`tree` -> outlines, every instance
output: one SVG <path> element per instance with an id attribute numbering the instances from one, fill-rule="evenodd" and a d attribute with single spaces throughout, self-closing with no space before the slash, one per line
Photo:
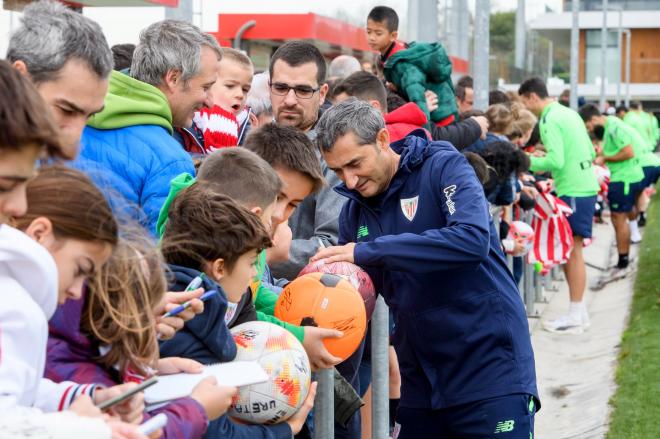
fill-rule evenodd
<path id="1" fill-rule="evenodd" d="M 498 12 L 490 15 L 490 51 L 494 53 L 503 54 L 509 54 L 515 50 L 515 11 L 509 12 Z"/>

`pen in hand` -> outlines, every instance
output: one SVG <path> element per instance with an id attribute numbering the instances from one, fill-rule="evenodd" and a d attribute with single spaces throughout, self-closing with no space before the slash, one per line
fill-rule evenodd
<path id="1" fill-rule="evenodd" d="M 163 318 L 171 317 L 176 315 L 180 313 L 191 306 L 193 300 L 190 300 L 175 308 L 165 313 L 162 317 Z M 200 296 L 199 300 L 205 301 L 219 292 L 216 290 L 211 290 L 206 292 L 201 296 Z"/>
<path id="2" fill-rule="evenodd" d="M 193 291 L 201 287 L 206 276 L 205 273 L 201 273 L 193 279 L 186 287 L 183 292 L 188 292 Z M 182 305 L 166 313 L 160 317 L 161 319 L 173 316 L 177 314 L 190 307 L 192 300 L 186 302 Z M 162 339 L 162 334 L 157 332 L 157 339 L 160 340 Z"/>

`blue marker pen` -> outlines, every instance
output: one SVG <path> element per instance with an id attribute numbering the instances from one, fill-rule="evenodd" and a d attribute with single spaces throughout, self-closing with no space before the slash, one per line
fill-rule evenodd
<path id="1" fill-rule="evenodd" d="M 172 317 L 180 313 L 191 306 L 192 301 L 188 301 L 183 304 L 172 310 L 164 314 L 162 318 Z M 218 290 L 211 290 L 204 293 L 199 299 L 203 301 L 207 300 L 214 295 L 218 294 Z"/>

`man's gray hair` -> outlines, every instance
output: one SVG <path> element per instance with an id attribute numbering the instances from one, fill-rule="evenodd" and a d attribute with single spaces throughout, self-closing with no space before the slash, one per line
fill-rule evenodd
<path id="1" fill-rule="evenodd" d="M 353 133 L 357 139 L 360 145 L 376 144 L 377 135 L 379 131 L 386 127 L 382 114 L 366 102 L 354 98 L 350 98 L 325 111 L 315 127 L 317 135 L 316 141 L 319 147 L 325 151 L 331 151 L 338 139 L 343 136 L 349 133 Z"/>
<path id="2" fill-rule="evenodd" d="M 250 107 L 255 115 L 258 116 L 262 114 L 272 114 L 272 106 L 270 98 L 269 76 L 268 72 L 263 72 L 254 75 L 252 80 L 251 87 L 246 100 L 246 105 Z"/>
<path id="3" fill-rule="evenodd" d="M 351 74 L 362 70 L 360 63 L 355 57 L 347 55 L 341 55 L 332 60 L 329 66 L 328 71 L 328 76 L 330 79 L 335 78 L 344 79 L 351 75 Z"/>
<path id="4" fill-rule="evenodd" d="M 156 86 L 161 84 L 167 72 L 171 70 L 179 71 L 184 82 L 198 74 L 201 68 L 201 46 L 206 46 L 214 50 L 219 61 L 222 56 L 220 47 L 216 40 L 210 35 L 201 31 L 198 27 L 186 22 L 177 20 L 163 20 L 150 25 L 140 33 L 140 40 L 135 50 L 131 67 L 131 76 L 140 81 Z"/>
<path id="5" fill-rule="evenodd" d="M 56 79 L 64 65 L 71 59 L 80 60 L 101 78 L 107 78 L 113 67 L 112 54 L 101 28 L 96 22 L 52 0 L 33 2 L 25 8 L 21 20 L 22 26 L 11 35 L 7 52 L 7 59 L 12 63 L 19 60 L 24 62 L 33 82 L 37 84 Z"/>

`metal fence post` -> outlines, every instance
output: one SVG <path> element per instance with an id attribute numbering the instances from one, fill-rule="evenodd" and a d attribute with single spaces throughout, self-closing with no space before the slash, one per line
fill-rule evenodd
<path id="1" fill-rule="evenodd" d="M 534 267 L 527 262 L 527 256 L 522 256 L 523 270 L 523 296 L 528 316 L 534 314 L 535 299 L 534 282 Z M 531 223 L 531 212 L 523 212 L 520 220 L 527 224 Z"/>
<path id="2" fill-rule="evenodd" d="M 318 385 L 314 408 L 314 439 L 334 439 L 334 368 L 318 370 L 316 374 Z"/>
<path id="3" fill-rule="evenodd" d="M 543 302 L 544 300 L 542 284 L 542 276 L 534 270 L 534 288 L 535 302 Z"/>
<path id="4" fill-rule="evenodd" d="M 578 25 L 579 11 L 579 0 L 572 0 L 572 24 L 570 42 L 570 107 L 577 112 L 578 108 L 578 90 L 577 83 L 578 85 L 579 62 L 579 29 Z"/>
<path id="5" fill-rule="evenodd" d="M 473 65 L 474 89 L 474 108 L 485 111 L 488 106 L 489 84 L 489 52 L 490 36 L 489 32 L 490 4 L 490 0 L 476 0 L 476 6 L 474 28 L 474 61 Z"/>
<path id="6" fill-rule="evenodd" d="M 525 303 L 528 315 L 534 315 L 535 309 L 535 300 L 536 296 L 534 286 L 534 268 L 531 264 L 524 262 L 523 269 L 524 267 L 524 291 Z"/>
<path id="7" fill-rule="evenodd" d="M 390 422 L 389 417 L 389 309 L 382 297 L 379 295 L 371 321 L 372 377 L 372 439 L 389 438 L 389 426 Z"/>

